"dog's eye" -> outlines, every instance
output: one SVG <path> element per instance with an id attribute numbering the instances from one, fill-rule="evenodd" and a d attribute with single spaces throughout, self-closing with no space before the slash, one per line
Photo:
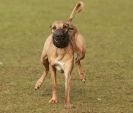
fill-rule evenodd
<path id="1" fill-rule="evenodd" d="M 56 26 L 53 26 L 52 29 L 55 30 L 56 30 Z"/>

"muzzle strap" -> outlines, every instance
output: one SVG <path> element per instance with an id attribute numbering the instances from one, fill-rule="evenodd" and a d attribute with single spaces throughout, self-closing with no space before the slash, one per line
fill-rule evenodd
<path id="1" fill-rule="evenodd" d="M 64 48 L 68 46 L 69 42 L 69 38 L 68 31 L 66 32 L 63 31 L 65 30 L 60 29 L 56 30 L 53 34 L 53 44 L 58 48 Z"/>

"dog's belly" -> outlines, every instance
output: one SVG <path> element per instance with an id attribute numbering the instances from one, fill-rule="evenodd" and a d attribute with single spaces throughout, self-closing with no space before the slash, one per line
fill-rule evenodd
<path id="1" fill-rule="evenodd" d="M 55 67 L 59 72 L 64 73 L 64 63 L 62 61 L 58 61 L 55 63 Z"/>

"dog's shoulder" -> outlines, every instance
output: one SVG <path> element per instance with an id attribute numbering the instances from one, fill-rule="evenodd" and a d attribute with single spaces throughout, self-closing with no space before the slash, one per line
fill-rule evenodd
<path id="1" fill-rule="evenodd" d="M 51 34 L 46 38 L 43 48 L 43 53 L 47 53 L 46 52 L 49 48 L 51 46 L 52 40 L 52 34 Z"/>
<path id="2" fill-rule="evenodd" d="M 44 45 L 49 45 L 52 41 L 52 34 L 50 34 L 46 39 Z"/>

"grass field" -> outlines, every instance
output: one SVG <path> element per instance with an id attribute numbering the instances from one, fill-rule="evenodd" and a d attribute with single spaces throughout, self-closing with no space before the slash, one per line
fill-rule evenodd
<path id="1" fill-rule="evenodd" d="M 39 78 L 43 71 L 43 67 L 40 63 L 40 57 L 44 41 L 50 32 L 49 25 L 55 20 L 66 19 L 77 0 L 0 0 L 0 113 L 133 113 L 133 0 L 84 0 L 85 6 L 84 12 L 76 17 L 73 23 L 77 26 L 84 36 L 86 41 L 87 51 L 86 57 L 82 64 L 86 71 L 86 77 L 87 79 L 86 84 L 81 83 L 76 69 L 73 72 L 73 80 L 72 101 L 75 107 L 70 110 L 64 110 L 64 77 L 62 74 L 58 74 L 58 91 L 59 103 L 56 105 L 47 104 L 51 96 L 51 84 L 50 77 L 46 80 L 42 88 L 38 91 L 34 91 L 34 85 L 38 77 Z"/>

